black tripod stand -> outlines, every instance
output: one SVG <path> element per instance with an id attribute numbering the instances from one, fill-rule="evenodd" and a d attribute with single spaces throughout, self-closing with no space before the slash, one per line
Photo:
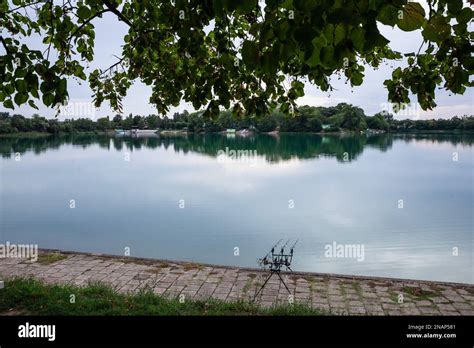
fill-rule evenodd
<path id="1" fill-rule="evenodd" d="M 290 249 L 289 253 L 285 253 L 285 248 L 289 241 L 289 240 L 282 246 L 279 253 L 275 253 L 275 249 L 281 241 L 281 239 L 271 250 L 263 259 L 259 259 L 259 263 L 264 269 L 269 268 L 270 273 L 260 288 L 255 294 L 254 299 L 261 293 L 268 282 L 275 273 L 291 295 L 291 292 L 283 279 L 281 275 L 282 268 L 285 267 L 287 270 L 292 271 L 290 267 L 292 260 L 295 246 L 297 242 L 297 240 Z"/>

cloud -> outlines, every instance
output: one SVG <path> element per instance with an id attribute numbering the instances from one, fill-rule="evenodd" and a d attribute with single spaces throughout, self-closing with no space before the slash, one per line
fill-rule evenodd
<path id="1" fill-rule="evenodd" d="M 445 105 L 436 107 L 434 110 L 425 111 L 421 111 L 420 115 L 420 119 L 444 118 L 450 118 L 454 115 L 460 116 L 467 115 L 474 115 L 474 103 L 469 103 L 471 104 L 467 104 Z"/>

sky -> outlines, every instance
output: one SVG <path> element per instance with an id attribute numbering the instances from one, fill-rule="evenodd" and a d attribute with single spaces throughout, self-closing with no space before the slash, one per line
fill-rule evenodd
<path id="1" fill-rule="evenodd" d="M 338 80 L 337 76 L 332 77 L 331 83 L 334 89 L 331 93 L 323 92 L 313 85 L 307 83 L 305 89 L 305 96 L 297 100 L 298 105 L 325 106 L 333 106 L 342 102 L 349 103 L 362 108 L 368 116 L 387 109 L 388 105 L 387 99 L 388 93 L 382 82 L 390 77 L 393 67 L 399 66 L 399 62 L 389 62 L 389 65 L 383 64 L 376 70 L 370 67 L 366 67 L 364 82 L 361 86 L 352 88 L 344 79 Z M 411 97 L 412 103 L 406 110 L 394 116 L 399 119 L 416 119 L 449 118 L 453 116 L 474 115 L 474 88 L 470 88 L 462 95 L 453 95 L 442 89 L 436 89 L 436 102 L 438 106 L 430 111 L 423 111 L 416 102 L 416 97 Z M 88 70 L 99 68 L 105 69 L 117 61 L 116 56 L 121 56 L 121 46 L 128 27 L 123 22 L 119 22 L 113 14 L 107 13 L 101 19 L 97 19 L 93 22 L 96 27 L 95 57 Z M 152 89 L 137 80 L 129 90 L 123 101 L 123 114 L 145 115 L 157 114 L 155 107 L 148 102 Z M 393 49 L 403 53 L 417 51 L 422 41 L 421 31 L 405 32 L 395 28 L 379 24 L 379 28 L 382 34 L 391 41 L 389 45 Z M 86 81 L 79 82 L 73 79 L 69 79 L 68 86 L 70 101 L 80 106 L 76 110 L 81 110 L 81 105 L 90 104 L 92 100 L 92 92 Z M 18 107 L 14 110 L 4 108 L 0 103 L 0 111 L 7 111 L 11 113 L 18 113 L 28 117 L 36 113 L 49 118 L 55 117 L 56 110 L 52 108 L 47 108 L 38 100 L 39 111 L 27 106 Z M 112 117 L 116 114 L 105 101 L 101 108 L 88 111 L 85 115 L 94 119 L 107 116 Z M 171 116 L 174 112 L 183 110 L 194 111 L 193 106 L 182 101 L 178 107 L 171 107 L 168 115 Z M 43 47 L 42 40 L 40 36 L 24 39 L 31 47 Z M 69 118 L 74 115 L 74 111 L 60 113 L 59 117 Z M 5 54 L 1 48 L 0 54 Z"/>

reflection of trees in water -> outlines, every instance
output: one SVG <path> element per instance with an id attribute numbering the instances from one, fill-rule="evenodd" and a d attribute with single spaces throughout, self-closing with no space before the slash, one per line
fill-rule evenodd
<path id="1" fill-rule="evenodd" d="M 59 149 L 63 145 L 79 146 L 85 148 L 92 146 L 98 146 L 105 149 L 120 151 L 132 151 L 144 148 L 153 149 L 162 148 L 180 153 L 186 153 L 191 152 L 216 157 L 220 150 L 246 150 L 257 151 L 257 155 L 272 163 L 294 159 L 311 159 L 319 156 L 334 157 L 341 161 L 353 161 L 363 152 L 365 146 L 385 151 L 391 148 L 394 141 L 400 140 L 408 142 L 415 141 L 448 142 L 454 145 L 460 144 L 472 145 L 474 141 L 474 135 L 464 134 L 425 134 L 413 133 L 411 134 L 385 134 L 369 136 L 336 135 L 326 136 L 310 134 L 282 134 L 277 137 L 266 135 L 243 137 L 229 137 L 218 134 L 197 134 L 138 138 L 134 137 L 111 137 L 103 135 L 72 135 L 55 137 L 19 138 L 0 138 L 0 147 L 2 157 L 7 158 L 18 152 L 23 153 L 30 151 L 38 155 L 47 150 Z"/>
<path id="2" fill-rule="evenodd" d="M 435 132 L 428 132 L 424 133 L 420 132 L 412 133 L 398 133 L 393 135 L 394 139 L 398 140 L 402 140 L 408 143 L 415 141 L 421 141 L 434 143 L 449 142 L 453 145 L 461 144 L 462 145 L 472 145 L 474 142 L 474 133 L 453 133 L 445 132 L 447 133 Z"/>

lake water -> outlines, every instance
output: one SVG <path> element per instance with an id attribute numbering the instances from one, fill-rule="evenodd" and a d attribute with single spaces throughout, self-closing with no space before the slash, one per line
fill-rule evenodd
<path id="1" fill-rule="evenodd" d="M 99 136 L 0 139 L 0 242 L 38 244 L 40 248 L 51 248 L 122 255 L 128 247 L 132 256 L 257 267 L 257 259 L 265 254 L 280 239 L 297 240 L 293 270 L 474 283 L 473 259 L 474 135 L 411 135 L 345 136 L 293 135 L 242 137 L 219 135 L 194 135 L 156 138 L 123 138 Z M 334 246 L 346 248 L 346 253 L 329 257 L 328 251 Z M 232 150 L 247 150 L 247 156 L 233 156 Z M 359 254 L 348 254 L 350 246 L 358 247 Z"/>

